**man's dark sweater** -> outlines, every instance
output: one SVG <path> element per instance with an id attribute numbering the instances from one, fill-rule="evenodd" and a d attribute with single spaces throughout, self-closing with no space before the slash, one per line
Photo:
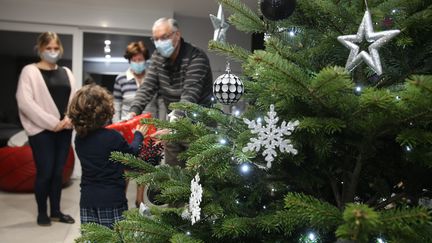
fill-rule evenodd
<path id="1" fill-rule="evenodd" d="M 146 73 L 143 83 L 137 91 L 130 111 L 139 115 L 157 92 L 162 97 L 167 107 L 173 102 L 188 102 L 195 103 L 206 106 L 209 106 L 211 102 L 213 81 L 212 74 L 208 58 L 205 52 L 195 47 L 181 39 L 179 53 L 174 63 L 171 63 L 169 58 L 162 57 L 156 50 L 153 54 L 151 60 L 152 62 Z"/>

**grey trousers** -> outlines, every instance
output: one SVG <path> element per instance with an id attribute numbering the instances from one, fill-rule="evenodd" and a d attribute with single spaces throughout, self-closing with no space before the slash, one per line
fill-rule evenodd
<path id="1" fill-rule="evenodd" d="M 177 157 L 180 153 L 188 149 L 188 144 L 183 142 L 170 142 L 165 145 L 165 151 L 164 149 L 165 157 L 165 163 L 172 166 L 176 166 L 177 165 L 181 167 L 185 167 L 185 161 L 179 160 Z"/>
<path id="2" fill-rule="evenodd" d="M 177 159 L 178 154 L 186 150 L 188 147 L 186 143 L 178 142 L 170 142 L 165 145 L 164 153 L 165 155 L 165 163 L 173 166 L 177 165 L 181 167 L 185 167 L 185 161 L 181 161 Z M 155 95 L 150 103 L 144 109 L 143 113 L 151 112 L 153 117 L 162 120 L 167 120 L 167 115 L 168 111 L 165 104 L 163 99 L 159 96 Z"/>

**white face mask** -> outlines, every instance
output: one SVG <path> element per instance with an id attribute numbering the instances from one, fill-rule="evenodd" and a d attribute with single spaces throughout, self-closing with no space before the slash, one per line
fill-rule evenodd
<path id="1" fill-rule="evenodd" d="M 44 50 L 40 55 L 42 59 L 50 63 L 55 64 L 60 58 L 60 52 L 58 51 L 52 51 Z"/>

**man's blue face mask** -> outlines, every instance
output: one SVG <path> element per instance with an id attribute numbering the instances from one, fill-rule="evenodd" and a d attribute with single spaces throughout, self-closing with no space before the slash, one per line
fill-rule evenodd
<path id="1" fill-rule="evenodd" d="M 155 46 L 157 50 L 163 57 L 168 58 L 171 56 L 175 49 L 173 45 L 172 39 L 167 39 L 165 40 L 159 40 L 154 42 Z"/>

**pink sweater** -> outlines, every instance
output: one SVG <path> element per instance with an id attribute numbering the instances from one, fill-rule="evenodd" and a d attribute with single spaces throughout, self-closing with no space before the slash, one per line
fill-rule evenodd
<path id="1" fill-rule="evenodd" d="M 53 131 L 55 127 L 60 121 L 60 114 L 53 99 L 52 98 L 41 73 L 36 64 L 30 64 L 23 67 L 19 80 L 16 95 L 19 111 L 20 120 L 28 136 L 34 135 L 44 130 L 48 130 Z M 75 85 L 75 79 L 70 69 L 63 67 L 65 68 L 69 78 L 71 89 L 71 93 L 69 99 L 69 103 L 72 98 L 76 90 Z"/>

